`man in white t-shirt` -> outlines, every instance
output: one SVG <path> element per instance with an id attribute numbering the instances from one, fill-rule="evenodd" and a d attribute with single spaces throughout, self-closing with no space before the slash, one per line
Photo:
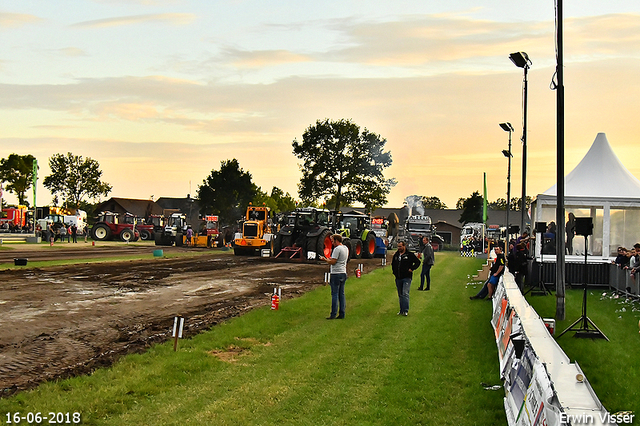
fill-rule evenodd
<path id="1" fill-rule="evenodd" d="M 344 319 L 346 306 L 344 289 L 347 277 L 346 265 L 349 257 L 349 251 L 347 247 L 342 244 L 342 235 L 335 234 L 330 237 L 332 242 L 333 250 L 330 259 L 320 255 L 320 259 L 325 261 L 331 265 L 330 270 L 330 283 L 332 300 L 331 315 L 326 319 Z"/>

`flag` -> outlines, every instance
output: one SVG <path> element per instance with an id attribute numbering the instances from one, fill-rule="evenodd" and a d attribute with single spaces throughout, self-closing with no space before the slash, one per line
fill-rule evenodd
<path id="1" fill-rule="evenodd" d="M 486 175 L 486 171 L 484 174 L 484 183 L 483 202 L 483 223 L 486 224 L 487 218 L 487 190 Z"/>
<path id="2" fill-rule="evenodd" d="M 38 168 L 36 159 L 34 159 L 33 162 L 32 184 L 33 188 L 33 204 L 34 210 L 36 207 L 36 196 L 37 176 L 37 172 Z"/>

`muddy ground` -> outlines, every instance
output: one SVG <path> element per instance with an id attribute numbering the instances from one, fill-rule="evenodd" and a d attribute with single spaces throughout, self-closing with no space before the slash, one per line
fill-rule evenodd
<path id="1" fill-rule="evenodd" d="M 170 339 L 174 315 L 186 317 L 185 338 L 256 307 L 268 304 L 274 287 L 282 287 L 283 298 L 294 297 L 324 284 L 324 273 L 329 270 L 326 264 L 275 261 L 257 257 L 240 257 L 219 250 L 193 249 L 205 252 L 201 256 L 172 259 L 151 256 L 153 246 L 137 247 L 120 245 L 92 248 L 82 245 L 77 247 L 0 250 L 0 263 L 13 262 L 13 258 L 26 258 L 30 260 L 105 257 L 142 252 L 150 257 L 143 260 L 97 263 L 79 263 L 74 265 L 42 268 L 18 267 L 0 272 L 0 395 L 5 396 L 34 387 L 42 381 L 88 373 L 97 368 L 109 365 L 125 354 L 144 351 L 150 345 Z M 357 263 L 363 263 L 366 272 L 380 266 L 381 259 L 350 261 L 351 274 Z M 164 247 L 165 252 L 190 249 Z"/>

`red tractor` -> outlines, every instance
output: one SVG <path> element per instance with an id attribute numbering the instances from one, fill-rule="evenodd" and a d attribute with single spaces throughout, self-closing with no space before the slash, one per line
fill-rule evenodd
<path id="1" fill-rule="evenodd" d="M 119 223 L 119 219 L 118 214 L 110 212 L 101 212 L 98 216 L 96 222 L 93 226 L 91 235 L 94 240 L 101 241 L 115 239 L 119 239 L 124 242 L 137 241 L 140 237 L 140 233 L 135 228 L 135 223 Z"/>
<path id="2" fill-rule="evenodd" d="M 163 227 L 163 222 L 164 218 L 162 216 L 154 215 L 149 216 L 146 220 L 142 218 L 126 212 L 122 222 L 124 224 L 135 225 L 135 228 L 139 233 L 141 240 L 154 240 L 154 232 L 161 230 Z"/>

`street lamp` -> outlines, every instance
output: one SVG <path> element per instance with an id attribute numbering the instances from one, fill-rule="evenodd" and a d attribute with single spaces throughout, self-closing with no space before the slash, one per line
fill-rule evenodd
<path id="1" fill-rule="evenodd" d="M 510 225 L 509 221 L 510 205 L 510 200 L 511 198 L 510 193 L 511 181 L 510 183 L 511 175 L 511 159 L 513 156 L 511 152 L 511 135 L 514 130 L 510 122 L 500 123 L 500 127 L 505 131 L 509 132 L 509 139 L 508 150 L 502 150 L 503 155 L 508 158 L 508 164 L 507 187 L 507 195 L 506 218 L 507 238 L 505 244 L 505 254 L 508 250 L 508 245 L 510 234 Z"/>
<path id="2" fill-rule="evenodd" d="M 509 59 L 518 67 L 524 69 L 523 92 L 523 130 L 522 141 L 523 145 L 522 186 L 521 211 L 521 230 L 524 231 L 526 222 L 525 218 L 526 210 L 526 177 L 527 155 L 527 104 L 528 76 L 528 71 L 532 63 L 528 56 L 525 52 L 518 52 L 510 54 Z"/>

